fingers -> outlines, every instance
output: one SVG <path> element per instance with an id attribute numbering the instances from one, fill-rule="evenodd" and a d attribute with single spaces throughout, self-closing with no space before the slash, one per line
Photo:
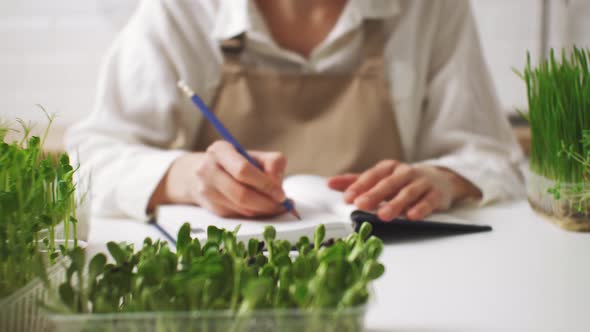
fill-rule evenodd
<path id="1" fill-rule="evenodd" d="M 330 189 L 340 191 L 344 191 L 359 178 L 359 174 L 354 174 L 350 173 L 348 174 L 344 174 L 335 176 L 328 179 L 328 185 Z"/>
<path id="2" fill-rule="evenodd" d="M 270 176 L 250 163 L 240 154 L 236 150 L 230 143 L 223 141 L 218 141 L 210 146 L 207 152 L 211 154 L 222 168 L 237 181 L 252 188 L 261 193 L 273 198 L 277 202 L 283 201 L 286 197 L 280 185 Z M 271 168 L 280 173 L 281 165 L 281 161 L 270 162 Z M 233 188 L 237 191 L 231 196 L 242 195 L 240 189 Z"/>
<path id="3" fill-rule="evenodd" d="M 401 164 L 394 169 L 392 174 L 384 178 L 380 181 L 372 188 L 355 199 L 354 204 L 361 209 L 366 210 L 373 210 L 383 201 L 393 198 L 405 186 L 416 179 L 417 174 L 414 168 L 405 164 Z"/>
<path id="4" fill-rule="evenodd" d="M 397 165 L 399 165 L 399 162 L 391 160 L 387 160 L 379 163 L 371 169 L 361 174 L 357 180 L 347 188 L 344 197 L 345 201 L 350 204 L 354 202 L 356 198 L 370 189 L 376 185 L 380 181 L 391 174 Z"/>
<path id="5" fill-rule="evenodd" d="M 238 216 L 247 217 L 269 216 L 281 213 L 284 209 L 280 203 L 285 197 L 281 187 L 281 181 L 275 181 L 283 176 L 286 164 L 284 157 L 277 153 L 254 153 L 257 160 L 265 170 L 261 170 L 251 164 L 228 143 L 220 140 L 210 146 L 201 162 L 197 164 L 194 174 L 195 180 L 191 186 L 195 203 L 218 215 L 225 217 L 234 217 Z"/>
<path id="6" fill-rule="evenodd" d="M 266 174 L 271 176 L 275 181 L 275 183 L 282 183 L 286 171 L 287 161 L 286 157 L 282 153 L 278 152 L 270 152 L 250 151 L 249 154 L 261 165 L 263 169 Z"/>
<path id="7" fill-rule="evenodd" d="M 214 173 L 212 179 L 215 184 L 217 191 L 221 193 L 233 206 L 235 206 L 238 212 L 249 211 L 253 212 L 256 215 L 261 215 L 276 214 L 282 210 L 280 203 L 267 196 L 262 194 L 251 188 L 239 182 L 230 175 L 221 169 L 219 171 Z M 247 216 L 253 216 L 252 214 L 244 213 Z"/>
<path id="8" fill-rule="evenodd" d="M 250 217 L 256 215 L 253 211 L 241 209 L 234 205 L 225 197 L 215 189 L 211 189 L 207 194 L 207 199 L 200 199 L 202 207 L 215 214 L 221 217 L 227 218 L 234 217 L 238 217 L 245 216 Z"/>
<path id="9" fill-rule="evenodd" d="M 413 220 L 419 220 L 423 219 L 438 209 L 442 200 L 442 195 L 440 191 L 434 190 L 430 190 L 418 203 L 408 210 L 407 215 L 408 219 Z"/>
<path id="10" fill-rule="evenodd" d="M 404 187 L 396 196 L 377 210 L 378 217 L 382 220 L 388 221 L 402 214 L 402 212 L 406 210 L 416 202 L 427 192 L 432 188 L 432 184 L 425 178 L 420 178 Z"/>

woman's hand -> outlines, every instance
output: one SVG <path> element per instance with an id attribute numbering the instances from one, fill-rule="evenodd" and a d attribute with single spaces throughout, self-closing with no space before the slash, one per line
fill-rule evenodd
<path id="1" fill-rule="evenodd" d="M 198 205 L 222 217 L 232 217 L 243 216 L 248 217 L 271 216 L 285 211 L 280 203 L 286 198 L 281 186 L 286 167 L 286 160 L 280 153 L 247 151 L 262 166 L 264 172 L 250 164 L 230 143 L 223 141 L 217 141 L 210 146 L 206 152 L 188 153 L 175 160 L 151 197 L 148 207 L 148 212 L 152 210 L 159 204 L 193 204 Z"/>
<path id="2" fill-rule="evenodd" d="M 408 218 L 412 220 L 422 219 L 435 211 L 447 210 L 455 202 L 470 197 L 479 198 L 482 194 L 473 184 L 455 173 L 447 169 L 424 165 L 414 166 L 391 160 L 385 160 L 368 170 L 360 174 L 345 174 L 329 178 L 328 185 L 333 189 L 345 192 L 344 197 L 347 203 L 356 205 L 359 209 L 368 210 L 377 209 L 377 214 L 380 219 L 386 221 L 391 220 L 405 213 Z"/>

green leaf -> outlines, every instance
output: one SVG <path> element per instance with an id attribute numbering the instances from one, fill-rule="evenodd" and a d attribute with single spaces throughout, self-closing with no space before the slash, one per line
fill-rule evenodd
<path id="1" fill-rule="evenodd" d="M 275 274 L 275 268 L 271 265 L 264 265 L 261 270 L 260 268 L 259 276 L 262 278 L 266 277 L 267 278 L 274 278 Z"/>
<path id="2" fill-rule="evenodd" d="M 290 266 L 291 264 L 291 260 L 289 256 L 289 253 L 282 252 L 277 254 L 273 257 L 273 263 L 276 267 L 281 268 L 279 267 Z"/>
<path id="3" fill-rule="evenodd" d="M 367 254 L 369 258 L 376 260 L 378 259 L 383 251 L 383 247 L 384 247 L 382 240 L 374 236 L 371 236 L 367 241 L 365 245 L 367 249 Z"/>
<path id="4" fill-rule="evenodd" d="M 183 252 L 187 246 L 192 240 L 191 235 L 191 227 L 189 223 L 184 223 L 181 227 L 178 233 L 176 247 L 179 252 Z"/>
<path id="5" fill-rule="evenodd" d="M 320 250 L 319 249 L 324 239 L 326 231 L 325 229 L 325 225 L 321 224 L 316 228 L 314 236 L 314 245 L 316 250 Z"/>
<path id="6" fill-rule="evenodd" d="M 234 234 L 229 232 L 225 232 L 223 235 L 223 242 L 225 250 L 233 255 L 235 255 L 237 250 L 237 246 L 236 239 Z"/>
<path id="7" fill-rule="evenodd" d="M 107 260 L 105 255 L 101 253 L 96 255 L 91 259 L 91 260 L 89 264 L 88 271 L 88 277 L 90 280 L 94 280 L 97 276 L 103 273 L 106 263 Z"/>
<path id="8" fill-rule="evenodd" d="M 237 235 L 242 225 L 240 224 L 238 224 L 234 229 L 232 232 L 232 233 L 236 238 L 237 236 Z"/>
<path id="9" fill-rule="evenodd" d="M 217 243 L 211 242 L 208 240 L 203 247 L 202 250 L 203 255 L 206 256 L 216 255 L 219 254 L 219 246 Z"/>
<path id="10" fill-rule="evenodd" d="M 117 243 L 111 241 L 107 243 L 107 248 L 109 252 L 113 258 L 117 263 L 118 264 L 123 264 L 127 259 L 125 253 Z"/>
<path id="11" fill-rule="evenodd" d="M 366 289 L 363 284 L 355 284 L 354 286 L 346 290 L 340 302 L 340 306 L 345 307 L 349 307 L 358 305 L 365 302 L 368 296 Z"/>
<path id="12" fill-rule="evenodd" d="M 37 136 L 33 136 L 29 139 L 28 144 L 28 148 L 31 149 L 35 149 L 40 147 L 40 138 Z"/>
<path id="13" fill-rule="evenodd" d="M 248 255 L 251 257 L 255 256 L 258 253 L 259 249 L 259 242 L 257 239 L 253 238 L 251 238 L 248 242 Z"/>
<path id="14" fill-rule="evenodd" d="M 223 232 L 224 231 L 212 225 L 207 227 L 207 242 L 215 243 L 216 244 L 220 245 L 222 241 Z"/>
<path id="15" fill-rule="evenodd" d="M 269 225 L 265 227 L 263 233 L 263 237 L 267 243 L 268 244 L 273 241 L 276 237 L 276 231 L 274 227 Z"/>
<path id="16" fill-rule="evenodd" d="M 59 286 L 59 290 L 58 291 L 61 299 L 63 303 L 70 307 L 74 307 L 74 291 L 69 283 L 64 283 Z"/>
<path id="17" fill-rule="evenodd" d="M 59 163 L 61 166 L 66 165 L 70 165 L 70 162 L 69 157 L 67 153 L 62 153 L 59 158 Z"/>
<path id="18" fill-rule="evenodd" d="M 513 67 L 511 69 L 514 74 L 523 80 L 525 80 L 525 75 L 517 69 Z"/>
<path id="19" fill-rule="evenodd" d="M 75 247 L 69 251 L 68 256 L 70 257 L 72 266 L 79 272 L 81 273 L 84 269 L 85 265 L 85 253 L 83 249 L 79 247 Z"/>
<path id="20" fill-rule="evenodd" d="M 363 270 L 362 274 L 365 279 L 368 280 L 373 280 L 377 279 L 383 275 L 385 271 L 385 268 L 383 264 L 378 263 L 375 261 L 369 261 L 363 266 Z"/>
<path id="21" fill-rule="evenodd" d="M 302 282 L 299 282 L 295 284 L 290 286 L 289 291 L 291 295 L 296 302 L 300 307 L 304 307 L 308 302 L 308 299 L 310 295 L 309 289 L 306 283 Z"/>
<path id="22" fill-rule="evenodd" d="M 143 246 L 146 247 L 151 247 L 153 244 L 153 242 L 151 238 L 147 237 L 144 239 Z"/>
<path id="23" fill-rule="evenodd" d="M 298 241 L 297 240 L 296 247 L 300 252 L 301 250 L 301 248 L 305 245 L 309 245 L 310 243 L 310 241 L 308 237 L 307 236 L 302 236 Z"/>
<path id="24" fill-rule="evenodd" d="M 372 234 L 372 225 L 368 222 L 363 222 L 358 233 L 359 233 L 359 237 L 364 241 Z"/>
<path id="25" fill-rule="evenodd" d="M 200 242 L 198 238 L 194 238 L 192 244 L 191 242 L 190 248 L 191 254 L 195 257 L 201 256 L 201 247 Z"/>
<path id="26" fill-rule="evenodd" d="M 287 290 L 290 286 L 293 281 L 294 281 L 294 277 L 292 269 L 288 266 L 286 266 L 280 269 L 279 278 L 279 289 L 282 289 Z"/>
<path id="27" fill-rule="evenodd" d="M 256 304 L 260 302 L 268 293 L 271 288 L 272 280 L 268 278 L 261 277 L 261 278 L 249 280 L 242 292 L 242 294 L 250 303 Z"/>

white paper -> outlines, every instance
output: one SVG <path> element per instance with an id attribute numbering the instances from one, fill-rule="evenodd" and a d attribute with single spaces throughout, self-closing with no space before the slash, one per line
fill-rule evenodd
<path id="1" fill-rule="evenodd" d="M 354 206 L 345 204 L 343 200 L 342 193 L 334 191 L 328 188 L 325 178 L 317 176 L 303 175 L 288 177 L 284 182 L 283 187 L 287 196 L 295 201 L 295 205 L 303 220 L 298 220 L 290 214 L 286 213 L 276 217 L 263 219 L 244 219 L 224 218 L 217 216 L 202 208 L 188 205 L 166 205 L 158 208 L 157 216 L 158 224 L 170 234 L 175 237 L 183 223 L 190 222 L 192 230 L 192 236 L 202 239 L 206 238 L 206 230 L 209 225 L 232 230 L 241 225 L 238 234 L 238 240 L 246 240 L 253 237 L 261 239 L 264 228 L 269 225 L 273 225 L 277 231 L 277 239 L 283 239 L 295 242 L 302 236 L 308 236 L 311 240 L 316 227 L 320 224 L 324 224 L 326 228 L 326 238 L 336 238 L 343 237 L 353 232 L 352 223 L 350 219 L 350 212 L 354 211 Z"/>

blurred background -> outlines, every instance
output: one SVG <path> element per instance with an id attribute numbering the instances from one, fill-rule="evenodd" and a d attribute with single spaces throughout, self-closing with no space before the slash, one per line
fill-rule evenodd
<path id="1" fill-rule="evenodd" d="M 95 87 L 100 63 L 110 43 L 133 12 L 139 0 L 0 0 L 0 116 L 12 119 L 18 117 L 44 124 L 44 116 L 34 105 L 40 104 L 58 115 L 54 129 L 58 137 L 62 129 L 86 116 L 92 108 Z M 515 114 L 515 108 L 526 109 L 525 86 L 512 71 L 512 67 L 520 70 L 524 67 L 526 51 L 530 51 L 535 60 L 547 53 L 550 47 L 568 47 L 574 44 L 583 47 L 590 47 L 590 0 L 471 0 L 478 24 L 486 57 L 507 117 Z M 48 142 L 59 149 L 59 137 Z"/>

